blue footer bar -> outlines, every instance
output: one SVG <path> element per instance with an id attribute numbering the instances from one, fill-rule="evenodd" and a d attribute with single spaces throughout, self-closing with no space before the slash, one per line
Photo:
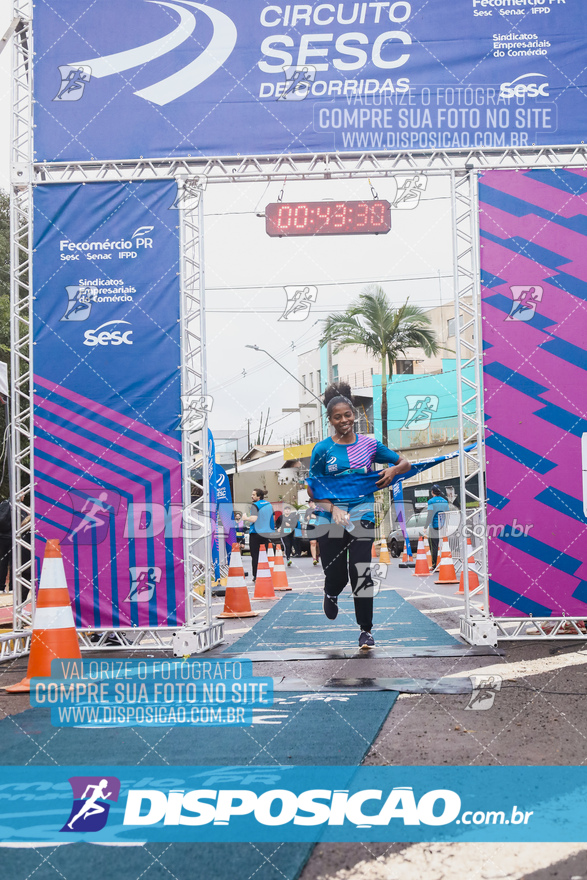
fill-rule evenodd
<path id="1" fill-rule="evenodd" d="M 587 767 L 347 767 L 341 766 L 155 767 L 2 767 L 0 793 L 1 803 L 0 842 L 114 842 L 369 841 L 431 842 L 436 841 L 484 842 L 585 841 L 587 824 Z"/>

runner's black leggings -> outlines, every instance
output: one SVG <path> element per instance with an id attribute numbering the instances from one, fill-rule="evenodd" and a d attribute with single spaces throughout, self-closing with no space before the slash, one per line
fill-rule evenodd
<path id="1" fill-rule="evenodd" d="M 373 622 L 373 586 L 370 569 L 373 539 L 374 523 L 367 520 L 355 523 L 355 530 L 351 533 L 333 523 L 322 527 L 325 533 L 317 536 L 322 564 L 325 574 L 324 592 L 330 596 L 338 596 L 345 588 L 350 578 L 351 587 L 354 600 L 356 621 L 361 629 L 370 633 Z"/>

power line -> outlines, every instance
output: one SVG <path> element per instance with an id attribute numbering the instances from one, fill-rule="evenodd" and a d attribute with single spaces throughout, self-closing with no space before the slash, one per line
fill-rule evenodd
<path id="1" fill-rule="evenodd" d="M 322 287 L 331 286 L 335 287 L 349 285 L 363 285 L 387 283 L 398 283 L 408 281 L 433 280 L 437 281 L 439 277 L 444 278 L 453 278 L 453 272 L 439 273 L 438 272 L 428 275 L 414 275 L 398 276 L 387 278 L 362 279 L 341 281 L 324 281 L 312 282 L 317 286 Z M 206 285 L 206 291 L 257 290 L 281 290 L 284 284 L 276 284 L 272 285 L 262 284 L 256 285 L 238 285 L 214 287 Z"/>
<path id="2" fill-rule="evenodd" d="M 222 217 L 231 216 L 235 216 L 252 215 L 259 216 L 258 207 L 256 209 L 245 211 L 230 211 L 205 213 L 204 217 L 214 217 L 218 216 Z M 421 198 L 419 204 L 426 202 L 446 201 L 450 201 L 450 196 L 437 196 L 439 197 Z M 344 201 L 342 200 L 327 198 L 318 201 L 332 202 L 341 201 Z M 265 194 L 260 197 L 258 204 L 261 202 Z M 268 183 L 267 188 L 271 184 Z"/>

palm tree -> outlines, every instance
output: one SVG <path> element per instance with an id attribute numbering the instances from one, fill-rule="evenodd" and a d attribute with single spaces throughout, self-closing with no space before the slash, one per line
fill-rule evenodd
<path id="1" fill-rule="evenodd" d="M 382 287 L 377 284 L 365 288 L 355 302 L 351 303 L 346 312 L 332 314 L 324 321 L 324 329 L 320 344 L 331 342 L 335 344 L 334 353 L 346 346 L 362 347 L 381 361 L 381 382 L 382 400 L 381 407 L 382 429 L 382 441 L 385 446 L 388 442 L 387 419 L 387 381 L 393 370 L 393 365 L 400 355 L 405 355 L 407 349 L 422 349 L 426 356 L 435 355 L 439 348 L 434 331 L 429 328 L 430 320 L 423 310 L 406 302 L 397 309 L 392 305 Z"/>

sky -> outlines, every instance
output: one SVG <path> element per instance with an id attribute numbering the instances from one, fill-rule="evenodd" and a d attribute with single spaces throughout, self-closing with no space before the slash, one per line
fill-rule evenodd
<path id="1" fill-rule="evenodd" d="M 392 230 L 384 235 L 362 235 L 270 238 L 265 231 L 264 208 L 281 197 L 284 202 L 371 199 L 368 179 L 309 182 L 288 180 L 281 194 L 282 183 L 210 184 L 204 198 L 209 393 L 215 398 L 210 420 L 212 430 L 246 431 L 248 417 L 256 427 L 269 408 L 273 443 L 295 435 L 299 427 L 299 414 L 282 414 L 282 408 L 297 406 L 299 385 L 266 355 L 245 347 L 252 344 L 266 349 L 288 370 L 296 375 L 298 355 L 317 346 L 324 318 L 331 312 L 344 310 L 368 283 L 380 283 L 396 306 L 409 297 L 411 302 L 429 309 L 452 300 L 452 246 L 450 238 L 450 197 L 447 177 L 431 177 L 416 210 L 392 210 Z M 0 188 L 9 189 L 11 54 L 9 46 L 0 57 Z M 285 286 L 317 287 L 317 298 L 308 317 L 300 322 L 279 320 L 286 304 Z M 373 180 L 378 197 L 392 201 L 396 192 L 395 180 Z M 0 31 L 3 35 L 12 20 L 11 2 L 0 2 Z"/>
<path id="2" fill-rule="evenodd" d="M 9 44 L 0 55 L 0 188 L 7 192 L 10 182 L 9 162 L 10 126 L 11 75 L 11 47 Z M 0 38 L 4 35 L 12 20 L 12 3 L 7 0 L 0 0 Z"/>
<path id="3" fill-rule="evenodd" d="M 211 425 L 238 430 L 251 415 L 257 425 L 260 412 L 271 406 L 270 424 L 276 418 L 274 438 L 290 434 L 297 430 L 298 415 L 282 417 L 281 408 L 295 406 L 299 397 L 295 381 L 265 355 L 246 348 L 247 343 L 266 349 L 290 371 L 297 374 L 297 355 L 317 346 L 323 321 L 329 313 L 344 310 L 368 283 L 379 283 L 397 306 L 409 297 L 411 302 L 430 309 L 452 299 L 452 248 L 450 236 L 450 203 L 447 177 L 430 178 L 418 208 L 408 211 L 392 211 L 392 230 L 385 235 L 362 235 L 278 238 L 267 236 L 264 218 L 255 216 L 279 198 L 281 183 L 208 186 L 205 196 L 205 234 L 209 391 L 215 397 Z M 287 181 L 282 202 L 370 199 L 368 179 L 311 183 Z M 318 293 L 308 318 L 300 323 L 280 320 L 286 301 L 284 286 L 316 286 Z M 396 185 L 393 180 L 374 181 L 379 198 L 393 200 Z"/>

